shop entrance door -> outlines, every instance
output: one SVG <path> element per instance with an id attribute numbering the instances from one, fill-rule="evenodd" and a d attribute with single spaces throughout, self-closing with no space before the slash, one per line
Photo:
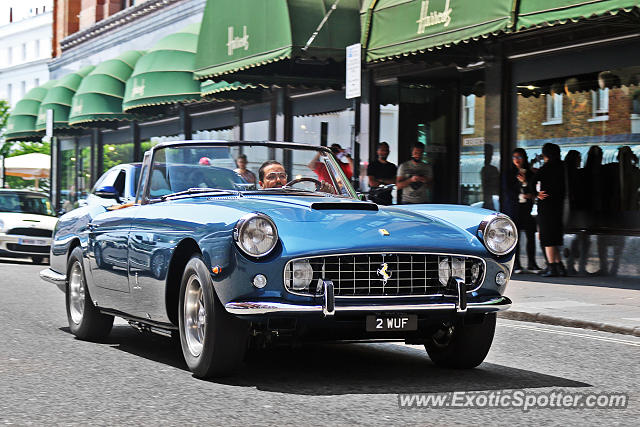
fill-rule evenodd
<path id="1" fill-rule="evenodd" d="M 402 163 L 410 158 L 413 145 L 416 141 L 425 145 L 424 159 L 433 169 L 434 179 L 431 189 L 431 203 L 457 203 L 458 167 L 456 159 L 458 148 L 458 128 L 457 124 L 458 98 L 455 85 L 449 85 L 445 87 L 433 88 L 424 88 L 400 87 L 398 162 Z"/>

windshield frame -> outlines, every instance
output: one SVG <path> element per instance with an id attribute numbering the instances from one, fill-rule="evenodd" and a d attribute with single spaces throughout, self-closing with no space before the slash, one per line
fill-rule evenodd
<path id="1" fill-rule="evenodd" d="M 356 191 L 342 169 L 339 165 L 337 160 L 329 148 L 321 146 L 314 146 L 306 144 L 263 141 L 229 141 L 207 140 L 193 140 L 191 141 L 173 141 L 161 143 L 154 146 L 145 154 L 142 169 L 147 165 L 151 172 L 153 166 L 156 154 L 162 149 L 171 148 L 207 146 L 215 147 L 217 146 L 240 147 L 263 147 L 280 149 L 304 150 L 308 151 L 321 152 L 325 154 L 333 169 L 331 177 L 335 180 L 334 174 L 338 174 L 344 183 L 350 199 L 359 200 Z M 166 200 L 166 198 L 149 198 L 151 174 L 150 172 L 145 176 L 141 175 L 140 185 L 144 185 L 140 197 L 140 204 L 158 203 Z M 238 192 L 240 195 L 249 193 L 254 194 L 259 194 L 260 190 L 246 190 Z M 340 197 L 346 198 L 347 196 L 338 194 L 334 195 L 327 194 L 327 196 Z M 274 195 L 271 191 L 264 195 Z M 288 194 L 284 190 L 282 194 Z M 334 181 L 333 186 L 337 185 Z"/>

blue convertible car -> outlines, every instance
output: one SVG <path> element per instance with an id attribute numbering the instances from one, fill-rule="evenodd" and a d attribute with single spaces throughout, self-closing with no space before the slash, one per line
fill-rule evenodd
<path id="1" fill-rule="evenodd" d="M 70 329 L 79 339 L 98 340 L 110 333 L 115 315 L 123 318 L 139 329 L 178 337 L 186 363 L 197 377 L 226 376 L 240 364 L 247 349 L 290 341 L 317 340 L 397 340 L 424 345 L 434 364 L 465 369 L 480 365 L 489 350 L 495 330 L 496 312 L 508 308 L 511 301 L 503 295 L 510 276 L 517 233 L 512 220 L 496 212 L 455 205 L 378 206 L 361 198 L 352 187 L 338 159 L 327 148 L 284 143 L 188 141 L 159 144 L 145 154 L 135 202 L 110 207 L 86 206 L 63 215 L 56 226 L 51 249 L 51 267 L 41 272 L 42 278 L 58 285 L 65 294 Z M 232 159 L 244 153 L 248 160 L 247 170 L 234 169 Z"/>

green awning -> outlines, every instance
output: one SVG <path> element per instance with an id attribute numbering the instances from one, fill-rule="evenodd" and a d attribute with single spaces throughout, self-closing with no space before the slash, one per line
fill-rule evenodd
<path id="1" fill-rule="evenodd" d="M 245 101 L 254 101 L 260 97 L 262 90 L 267 89 L 268 86 L 260 84 L 255 84 L 235 82 L 229 83 L 225 81 L 221 81 L 215 82 L 211 80 L 201 82 L 201 93 L 202 97 L 210 101 L 236 101 L 240 102 Z"/>
<path id="2" fill-rule="evenodd" d="M 313 41 L 306 50 L 302 50 L 330 10 L 336 0 L 272 0 L 266 1 L 244 0 L 208 0 L 204 13 L 202 29 L 199 37 L 195 76 L 199 81 L 256 67 L 263 67 L 287 59 L 293 59 L 298 63 L 308 60 L 322 61 L 327 60 L 344 61 L 346 46 L 358 42 L 359 37 L 358 9 L 360 0 L 341 0 L 326 21 Z"/>
<path id="3" fill-rule="evenodd" d="M 200 82 L 194 80 L 193 74 L 200 22 L 191 25 L 176 33 L 167 36 L 162 39 L 142 57 L 137 62 L 133 72 L 126 84 L 123 106 L 123 112 L 143 111 L 149 107 L 156 107 L 160 105 L 200 101 Z"/>
<path id="4" fill-rule="evenodd" d="M 509 30 L 513 23 L 513 10 L 514 0 L 368 0 L 361 10 L 362 36 L 362 44 L 366 52 L 366 62 L 379 61 L 394 57 L 398 57 L 415 54 L 474 40 Z"/>
<path id="5" fill-rule="evenodd" d="M 50 109 L 54 110 L 54 129 L 72 129 L 68 123 L 70 110 L 71 110 L 72 99 L 84 77 L 86 77 L 94 68 L 94 66 L 87 66 L 78 71 L 67 74 L 58 80 L 48 91 L 45 97 L 40 105 L 35 127 L 36 131 L 43 131 L 46 126 L 46 111 Z"/>
<path id="6" fill-rule="evenodd" d="M 126 82 L 131 75 L 138 60 L 143 56 L 143 52 L 137 51 L 127 51 L 115 58 L 101 63 L 88 75 L 83 79 L 73 98 L 71 112 L 69 116 L 69 124 L 74 126 L 79 125 L 104 126 L 123 120 L 131 120 L 135 117 L 123 112 L 123 100 Z"/>
<path id="7" fill-rule="evenodd" d="M 640 6 L 640 0 L 526 0 L 521 0 L 519 10 L 517 21 L 517 28 L 521 29 L 533 27 L 549 26 L 606 14 L 615 14 L 621 11 L 630 11 L 635 7 Z"/>
<path id="8" fill-rule="evenodd" d="M 7 129 L 4 135 L 7 141 L 36 141 L 41 139 L 42 133 L 35 130 L 36 121 L 38 114 L 39 108 L 49 89 L 56 84 L 56 80 L 51 80 L 40 86 L 32 89 L 18 102 L 11 112 L 7 122 Z"/>

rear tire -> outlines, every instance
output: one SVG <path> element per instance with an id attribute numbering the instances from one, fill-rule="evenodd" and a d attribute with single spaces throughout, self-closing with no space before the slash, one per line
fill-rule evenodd
<path id="1" fill-rule="evenodd" d="M 248 333 L 248 323 L 229 314 L 218 299 L 208 269 L 199 255 L 195 255 L 189 261 L 186 266 L 182 277 L 179 302 L 179 321 L 180 341 L 183 355 L 186 363 L 195 376 L 200 378 L 219 377 L 230 375 L 236 370 L 242 361 L 246 350 Z"/>
<path id="2" fill-rule="evenodd" d="M 496 313 L 490 313 L 483 316 L 482 323 L 476 324 L 469 324 L 453 326 L 453 330 L 450 334 L 445 330 L 440 330 L 433 335 L 427 342 L 425 346 L 427 352 L 432 361 L 437 365 L 442 367 L 458 369 L 470 369 L 476 367 L 482 363 L 487 355 L 492 343 L 494 335 L 496 322 Z"/>
<path id="3" fill-rule="evenodd" d="M 68 260 L 67 269 L 66 302 L 66 307 L 69 326 L 72 333 L 80 339 L 94 341 L 100 340 L 106 337 L 110 332 L 113 325 L 114 317 L 100 313 L 93 303 L 86 285 L 86 278 L 83 265 L 83 255 L 81 247 L 75 247 Z"/>

